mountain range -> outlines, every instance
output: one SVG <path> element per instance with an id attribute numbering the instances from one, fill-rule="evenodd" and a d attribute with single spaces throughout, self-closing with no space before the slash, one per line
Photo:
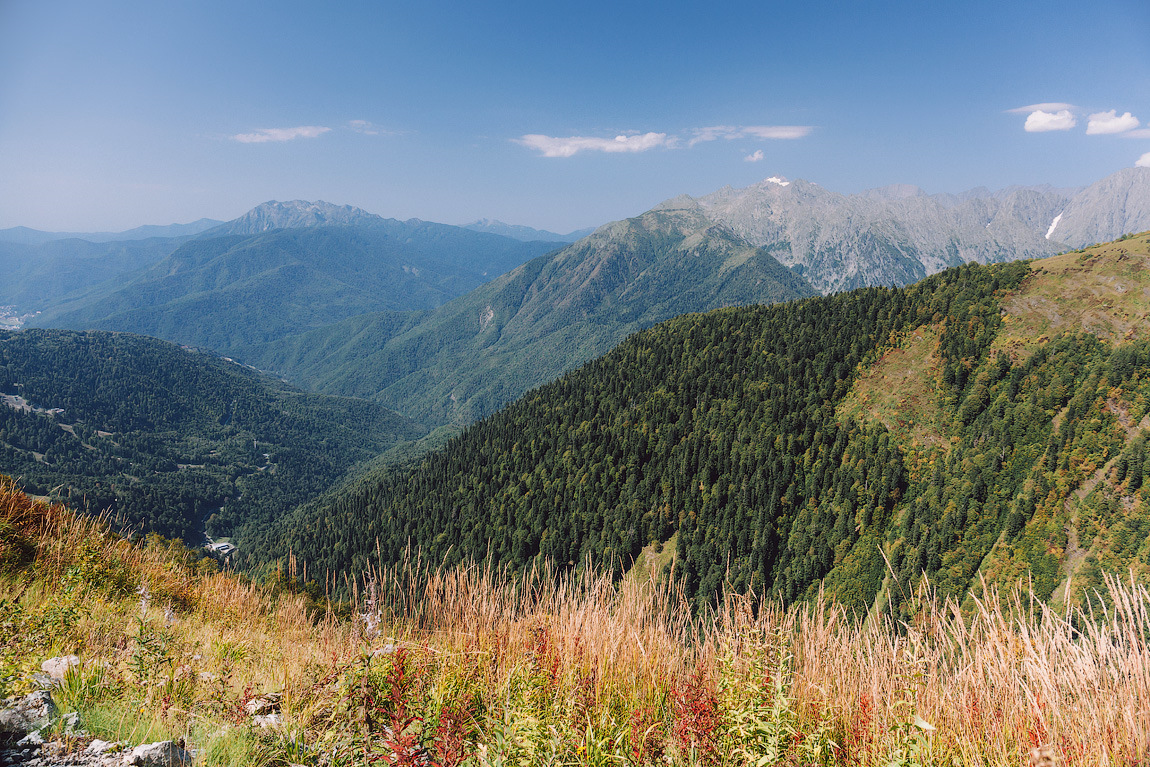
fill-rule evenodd
<path id="1" fill-rule="evenodd" d="M 303 507 L 263 533 L 258 556 L 281 557 L 289 550 L 319 573 L 360 572 L 371 563 L 400 562 L 413 545 L 429 560 L 447 566 L 479 560 L 514 570 L 547 561 L 620 573 L 666 547 L 673 551 L 663 575 L 674 579 L 699 611 L 710 607 L 723 589 L 772 595 L 787 603 L 824 593 L 860 614 L 889 611 L 909 621 L 917 608 L 916 588 L 926 577 L 940 596 L 962 598 L 1024 579 L 1037 599 L 1082 606 L 1104 591 L 1104 573 L 1150 576 L 1150 481 L 1150 233 L 1043 260 L 954 267 L 906 288 L 867 288 L 770 306 L 746 306 L 680 316 L 633 335 L 602 358 L 533 391 L 405 470 L 385 471 Z"/>
<path id="2" fill-rule="evenodd" d="M 695 201 L 710 219 L 723 224 L 751 244 L 764 247 L 823 294 L 864 286 L 908 284 L 942 269 L 972 261 L 988 263 L 1045 256 L 1150 228 L 1150 168 L 1127 168 L 1081 190 L 1060 190 L 1047 187 L 1015 187 L 996 193 L 978 189 L 963 195 L 928 195 L 918 188 L 904 185 L 875 189 L 855 195 L 842 195 L 802 180 L 791 182 L 775 176 L 745 189 L 725 188 Z"/>
<path id="3" fill-rule="evenodd" d="M 353 207 L 295 201 L 288 203 L 270 202 L 182 244 L 130 275 L 90 285 L 56 301 L 31 323 L 38 326 L 134 332 L 229 353 L 241 345 L 268 341 L 365 313 L 384 310 L 408 311 L 436 307 L 552 247 L 552 243 L 527 242 L 414 219 L 406 222 L 382 218 Z"/>
<path id="4" fill-rule="evenodd" d="M 679 314 L 739 304 L 766 303 L 863 286 L 904 285 L 948 267 L 972 261 L 988 263 L 1050 255 L 1069 246 L 1046 237 L 1055 218 L 1068 221 L 1061 235 L 1079 242 L 1101 230 L 1113 236 L 1150 226 L 1150 169 L 1133 168 L 1074 193 L 1047 188 L 1016 188 L 997 193 L 977 190 L 966 195 L 928 195 L 912 187 L 888 187 L 849 197 L 829 192 L 813 183 L 773 178 L 743 190 L 725 189 L 702 198 L 676 197 L 638 217 L 607 225 L 580 241 L 542 257 L 428 314 L 369 314 L 275 342 L 234 349 L 248 363 L 327 393 L 374 398 L 432 427 L 450 423 L 460 425 L 489 414 L 534 387 L 603 353 L 634 331 Z M 773 264 L 790 267 L 788 276 Z"/>
<path id="5" fill-rule="evenodd" d="M 675 315 L 731 305 L 785 301 L 814 293 L 802 278 L 783 267 L 763 249 L 752 247 L 695 211 L 667 205 L 636 218 L 608 225 L 570 246 L 535 259 L 434 311 L 409 314 L 385 313 L 358 317 L 270 344 L 237 349 L 237 354 L 249 363 L 323 392 L 375 399 L 430 426 L 466 424 L 517 398 L 527 389 L 543 383 L 607 351 L 631 333 Z"/>
<path id="6" fill-rule="evenodd" d="M 757 543 L 705 542 L 712 533 L 684 524 L 702 514 L 749 515 L 728 505 L 744 476 L 734 473 L 720 492 L 710 472 L 696 485 L 678 487 L 726 431 L 741 433 L 730 413 L 772 391 L 758 443 L 774 445 L 775 457 L 747 459 L 778 478 L 747 486 L 744 502 L 785 515 L 755 523 L 765 528 L 849 526 L 842 508 L 858 509 L 863 496 L 835 485 L 831 501 L 821 473 L 794 475 L 795 446 L 843 442 L 839 460 L 875 453 L 891 466 L 861 483 L 879 482 L 886 494 L 929 493 L 909 463 L 894 469 L 893 434 L 902 453 L 962 441 L 1013 370 L 1067 331 L 1080 334 L 1017 374 L 1062 381 L 1062 394 L 1030 393 L 1069 408 L 1077 392 L 1097 392 L 1078 377 L 1084 366 L 1103 365 L 1104 345 L 1138 339 L 1145 306 L 1092 298 L 1097 292 L 1044 275 L 1038 292 L 1020 290 L 1038 266 L 980 270 L 964 264 L 1005 262 L 1065 250 L 1073 244 L 1150 228 L 1150 169 L 1130 169 L 1081 190 L 1025 188 L 934 196 L 904 185 L 841 196 L 808 182 L 772 177 L 750 188 L 674 198 L 637 217 L 608 224 L 570 244 L 517 238 L 417 220 L 400 221 L 325 202 L 272 202 L 195 235 L 98 243 L 79 240 L 0 244 L 13 305 L 37 300 L 33 325 L 136 333 L 218 352 L 323 394 L 344 416 L 359 409 L 387 427 L 369 449 L 325 438 L 341 457 L 290 493 L 260 502 L 249 526 L 243 508 L 221 503 L 214 529 L 248 538 L 254 563 L 295 534 L 272 525 L 300 503 L 312 503 L 291 516 L 301 531 L 315 529 L 315 508 L 335 521 L 346 513 L 377 515 L 395 500 L 414 510 L 420 503 L 389 486 L 349 482 L 347 492 L 317 503 L 316 496 L 357 462 L 437 427 L 464 435 L 428 461 L 503 462 L 465 440 L 496 426 L 524 434 L 550 417 L 544 397 L 611 444 L 615 420 L 644 425 L 646 437 L 619 437 L 609 466 L 571 463 L 544 484 L 569 471 L 607 490 L 592 493 L 573 487 L 554 503 L 585 516 L 565 519 L 560 549 L 514 532 L 513 518 L 542 520 L 543 506 L 499 506 L 512 537 L 498 557 L 511 565 L 542 555 L 562 561 L 633 556 L 674 534 L 692 595 L 714 593 L 718 550 L 744 551 L 736 572 L 741 585 L 771 582 L 790 600 L 826 577 L 871 584 L 848 597 L 859 608 L 889 587 L 850 535 L 835 533 L 844 550 L 791 561 L 776 548 L 813 545 L 788 533 Z M 66 425 L 86 435 L 67 454 L 100 458 L 100 469 L 62 482 L 73 488 L 137 482 L 87 431 L 107 431 L 93 414 Z M 49 488 L 51 455 L 37 445 L 59 442 L 68 430 L 34 421 L 16 452 L 24 472 Z M 1137 286 L 1143 240 L 1126 238 L 1103 258 L 1109 283 Z M 950 542 L 930 538 L 897 561 L 901 588 L 912 585 L 914 571 L 937 569 Z M 901 354 L 905 342 L 928 370 L 872 387 L 875 359 Z M 545 497 L 526 480 L 527 466 L 506 465 L 521 484 L 504 486 L 491 477 L 463 481 L 498 497 Z M 893 497 L 865 501 L 884 521 L 865 546 L 893 545 L 891 520 L 911 516 Z M 632 477 L 646 489 L 618 489 L 625 463 L 653 459 L 652 441 L 670 440 L 658 468 Z M 378 535 L 419 537 L 440 511 L 427 507 L 420 523 L 389 510 L 399 527 L 373 527 Z M 1009 438 L 1032 459 L 1042 439 L 1078 440 L 1057 425 Z M 980 535 L 1002 534 L 1034 510 L 1002 507 Z M 989 487 L 1024 498 L 1026 485 L 976 482 L 962 503 L 987 502 Z M 162 523 L 183 533 L 201 528 L 204 503 L 178 501 L 189 517 Z M 342 558 L 323 560 L 331 567 L 358 563 L 358 544 L 331 526 Z M 139 465 L 182 464 L 171 450 L 136 447 Z M 180 373 L 145 396 L 163 403 L 177 385 L 190 387 L 201 374 Z M 1035 554 L 1053 532 L 1029 539 L 1026 567 L 1060 568 Z M 447 499 L 423 474 L 404 474 L 428 499 Z M 119 362 L 98 379 L 112 390 L 139 391 L 138 383 L 115 384 Z M 1137 392 L 1111 415 L 1140 422 Z M 481 421 L 515 402 L 527 420 Z M 25 375 L 13 360 L 5 393 L 16 397 Z M 828 431 L 832 412 L 855 420 L 845 433 Z M 1068 317 L 1065 302 L 1080 287 L 1089 300 Z M 1110 333 L 1115 305 L 1135 320 Z M 48 407 L 59 379 L 37 396 L 34 407 Z M 932 526 L 947 513 L 931 505 L 920 527 Z M 989 557 L 994 546 L 981 539 L 963 547 Z M 1071 264 L 1093 264 L 1091 252 L 1066 255 Z M 452 508 L 477 508 L 469 495 L 449 501 Z M 559 404 L 578 383 L 578 407 Z M 1046 461 L 1063 461 L 1063 447 L 1048 447 Z M 131 437 L 133 446 L 151 441 L 146 427 Z M 731 536 L 756 536 L 730 520 Z M 113 341 L 100 341 L 104 356 L 116 358 Z M 908 404 L 888 399 L 909 385 Z M 49 349 L 76 346 L 59 335 Z M 708 414 L 695 434 L 694 409 Z M 374 478 L 400 476 L 392 464 Z M 651 481 L 675 489 L 659 496 Z M 1019 409 L 1013 419 L 1043 417 Z M 362 493 L 375 493 L 369 514 Z"/>
<path id="7" fill-rule="evenodd" d="M 39 245 L 56 240 L 84 240 L 90 242 L 117 242 L 157 238 L 187 237 L 196 235 L 225 223 L 214 219 L 203 218 L 187 224 L 173 224 L 164 226 L 146 225 L 119 232 L 48 232 L 21 226 L 0 230 L 0 242 L 28 245 Z"/>
<path id="8" fill-rule="evenodd" d="M 123 330 L 210 348 L 321 392 L 372 398 L 432 426 L 466 424 L 611 348 L 630 333 L 684 312 L 703 311 L 729 305 L 778 301 L 865 286 L 906 285 L 949 266 L 1039 257 L 1150 226 L 1150 169 L 1130 168 L 1079 191 L 1034 186 L 936 196 L 904 184 L 843 196 L 810 182 L 772 177 L 745 189 L 726 188 L 700 198 L 676 197 L 635 219 L 609 224 L 572 244 L 530 241 L 413 219 L 404 222 L 325 202 L 270 202 L 184 242 L 156 241 L 148 266 L 53 300 L 30 324 L 81 329 Z M 496 222 L 476 222 L 475 227 L 498 228 Z"/>
<path id="9" fill-rule="evenodd" d="M 481 219 L 462 226 L 467 229 L 506 236 L 525 241 L 542 241 L 568 243 L 573 242 L 593 232 L 595 227 L 573 231 L 567 234 L 559 234 L 545 230 L 539 230 L 528 226 L 507 224 L 501 221 L 488 219 Z"/>

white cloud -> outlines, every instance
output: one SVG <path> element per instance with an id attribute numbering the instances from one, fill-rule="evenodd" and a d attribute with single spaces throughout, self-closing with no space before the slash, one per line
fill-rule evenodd
<path id="1" fill-rule="evenodd" d="M 659 147 L 671 149 L 683 147 L 682 139 L 663 133 L 650 132 L 642 134 L 635 132 L 619 135 L 612 139 L 606 138 L 573 136 L 569 137 L 553 137 L 540 134 L 528 134 L 512 140 L 517 143 L 540 152 L 544 157 L 569 157 L 581 151 L 596 151 L 612 153 L 631 152 L 640 152 Z M 701 142 L 747 138 L 770 139 L 796 139 L 804 137 L 812 132 L 814 126 L 710 126 L 693 130 L 687 146 L 692 147 Z M 748 156 L 747 161 L 756 161 L 761 158 L 761 149 L 756 160 L 754 154 Z"/>
<path id="2" fill-rule="evenodd" d="M 1114 109 L 1105 112 L 1093 113 L 1089 117 L 1086 133 L 1090 135 L 1115 134 L 1124 133 L 1139 127 L 1140 121 L 1128 111 L 1119 117 Z"/>
<path id="3" fill-rule="evenodd" d="M 649 132 L 644 134 L 625 134 L 616 136 L 612 139 L 592 137 L 554 137 L 538 134 L 528 134 L 513 140 L 520 144 L 538 151 L 545 157 L 569 157 L 581 151 L 595 151 L 609 153 L 628 153 L 641 152 L 662 146 L 672 145 L 674 140 L 668 138 L 666 133 Z"/>
<path id="4" fill-rule="evenodd" d="M 694 130 L 694 135 L 689 142 L 689 146 L 693 146 L 699 143 L 721 139 L 730 140 L 751 137 L 766 139 L 796 139 L 805 137 L 813 130 L 813 126 L 710 126 Z"/>
<path id="5" fill-rule="evenodd" d="M 1138 139 L 1150 139 L 1150 127 L 1127 131 L 1119 135 L 1123 138 Z"/>
<path id="6" fill-rule="evenodd" d="M 1147 152 L 1140 157 L 1135 163 L 1135 167 L 1146 167 L 1150 168 L 1150 152 Z"/>
<path id="7" fill-rule="evenodd" d="M 1032 132 L 1065 131 L 1075 127 L 1077 120 L 1067 108 L 1053 113 L 1043 110 L 1037 110 L 1030 113 L 1027 118 L 1024 127 L 1025 131 Z"/>
<path id="8" fill-rule="evenodd" d="M 291 128 L 282 128 L 260 129 L 253 133 L 239 134 L 232 136 L 233 140 L 243 143 L 285 142 L 299 138 L 315 138 L 332 129 L 328 127 L 318 126 L 300 126 Z"/>
<path id="9" fill-rule="evenodd" d="M 1033 104 L 1006 110 L 1007 113 L 1016 114 L 1028 114 L 1036 111 L 1055 112 L 1068 110 L 1073 112 L 1076 108 L 1074 105 L 1060 102 L 1045 102 L 1043 103 Z"/>
<path id="10" fill-rule="evenodd" d="M 796 139 L 805 137 L 813 130 L 813 126 L 745 126 L 742 130 L 745 135 L 752 136 L 764 139 Z"/>
<path id="11" fill-rule="evenodd" d="M 369 121 L 365 120 L 357 119 L 348 122 L 348 127 L 354 131 L 366 135 L 385 135 L 389 132 L 382 129 Z"/>
<path id="12" fill-rule="evenodd" d="M 721 138 L 726 139 L 738 138 L 740 129 L 734 126 L 712 126 L 695 130 L 695 135 L 689 142 L 689 146 L 693 146 L 698 143 L 716 140 Z"/>
<path id="13" fill-rule="evenodd" d="M 744 157 L 744 161 L 749 162 L 758 162 L 764 160 L 764 152 L 760 149 L 751 154 Z"/>

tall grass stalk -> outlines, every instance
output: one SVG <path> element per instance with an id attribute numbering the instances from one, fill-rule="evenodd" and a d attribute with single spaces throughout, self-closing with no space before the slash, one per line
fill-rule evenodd
<path id="1" fill-rule="evenodd" d="M 988 588 L 964 605 L 921 589 L 914 620 L 900 625 L 883 616 L 856 617 L 824 597 L 788 608 L 746 595 L 726 595 L 705 615 L 693 615 L 674 586 L 626 580 L 619 584 L 589 568 L 560 572 L 546 566 L 515 574 L 487 565 L 447 568 L 429 565 L 414 552 L 400 565 L 378 567 L 347 582 L 353 600 L 350 620 L 311 605 L 304 596 L 271 590 L 203 567 L 179 547 L 158 540 L 130 543 L 97 521 L 30 501 L 10 489 L 0 493 L 0 621 L 43 632 L 32 637 L 0 635 L 13 686 L 52 651 L 79 652 L 91 685 L 73 684 L 73 698 L 125 732 L 163 730 L 189 737 L 217 737 L 226 725 L 247 733 L 214 750 L 231 753 L 241 741 L 274 758 L 332 764 L 411 759 L 419 748 L 446 764 L 485 764 L 515 758 L 564 764 L 743 764 L 769 756 L 791 764 L 1026 765 L 1031 753 L 1051 755 L 1062 764 L 1143 764 L 1150 760 L 1150 592 L 1134 579 L 1110 577 L 1093 610 L 1053 610 L 1021 588 L 1007 593 Z M 133 689 L 132 652 L 142 631 L 166 632 L 164 662 L 155 664 L 150 690 Z M 284 724 L 280 734 L 253 731 L 241 704 L 264 691 L 281 691 Z M 52 623 L 62 605 L 72 610 L 68 622 Z M 144 606 L 137 591 L 145 585 L 150 598 Z M 386 754 L 402 737 L 405 751 Z"/>

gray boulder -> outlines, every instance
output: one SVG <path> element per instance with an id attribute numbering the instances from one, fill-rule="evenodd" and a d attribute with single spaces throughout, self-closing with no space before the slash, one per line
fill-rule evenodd
<path id="1" fill-rule="evenodd" d="M 58 712 L 49 693 L 45 691 L 38 691 L 21 698 L 11 698 L 0 701 L 0 744 L 13 743 L 22 739 L 33 731 L 39 731 L 51 724 Z"/>
<path id="2" fill-rule="evenodd" d="M 172 741 L 165 741 L 141 745 L 134 748 L 124 756 L 123 765 L 134 767 L 191 767 L 193 760 L 193 756 Z"/>
<path id="3" fill-rule="evenodd" d="M 48 675 L 55 681 L 60 682 L 64 680 L 69 668 L 80 666 L 80 659 L 75 655 L 55 657 L 44 661 L 41 665 L 41 670 Z"/>

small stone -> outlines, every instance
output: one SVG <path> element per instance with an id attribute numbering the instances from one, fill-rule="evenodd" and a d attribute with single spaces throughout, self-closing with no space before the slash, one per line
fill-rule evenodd
<path id="1" fill-rule="evenodd" d="M 279 710 L 281 697 L 277 694 L 273 693 L 250 699 L 245 704 L 245 709 L 249 715 L 256 715 L 274 712 Z"/>
<path id="2" fill-rule="evenodd" d="M 252 718 L 253 724 L 263 729 L 278 729 L 282 723 L 281 717 L 277 712 L 265 715 L 258 715 Z"/>
<path id="3" fill-rule="evenodd" d="M 162 741 L 138 746 L 134 748 L 124 757 L 123 765 L 137 767 L 191 767 L 193 762 L 191 755 L 171 741 Z"/>
<path id="4" fill-rule="evenodd" d="M 48 674 L 41 672 L 34 672 L 30 675 L 33 683 L 42 689 L 49 690 L 55 686 L 54 680 Z"/>
<path id="5" fill-rule="evenodd" d="M 89 744 L 85 751 L 90 754 L 99 755 L 116 748 L 118 743 L 105 741 L 99 739 L 95 739 L 89 743 Z"/>
<path id="6" fill-rule="evenodd" d="M 33 748 L 44 745 L 44 740 L 40 730 L 33 730 L 16 743 L 17 747 Z"/>
<path id="7" fill-rule="evenodd" d="M 62 721 L 65 734 L 71 735 L 75 735 L 76 731 L 80 728 L 80 714 L 77 712 L 71 712 L 63 716 Z"/>
<path id="8" fill-rule="evenodd" d="M 60 681 L 64 680 L 68 670 L 73 667 L 79 666 L 81 660 L 75 655 L 69 655 L 52 658 L 45 661 L 41 664 L 41 670 L 50 676 L 53 680 Z"/>

